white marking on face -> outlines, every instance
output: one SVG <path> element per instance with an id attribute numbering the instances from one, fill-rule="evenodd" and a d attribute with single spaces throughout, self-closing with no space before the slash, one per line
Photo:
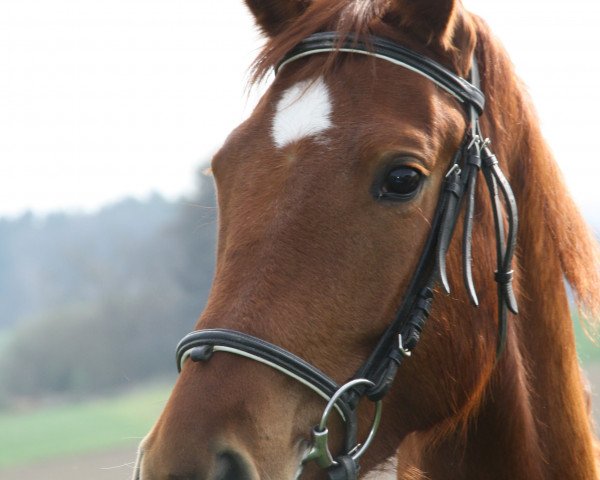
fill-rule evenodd
<path id="1" fill-rule="evenodd" d="M 329 89 L 321 77 L 316 80 L 310 80 L 299 82 L 284 92 L 277 105 L 271 133 L 277 147 L 282 148 L 291 143 L 307 137 L 317 136 L 332 126 L 330 118 L 332 108 Z"/>

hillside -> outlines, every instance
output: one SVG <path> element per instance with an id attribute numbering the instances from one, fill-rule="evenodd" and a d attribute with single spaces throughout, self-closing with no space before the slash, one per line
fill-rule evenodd
<path id="1" fill-rule="evenodd" d="M 176 370 L 170 361 L 175 344 L 181 336 L 191 329 L 202 308 L 212 279 L 215 242 L 215 219 L 214 196 L 211 179 L 200 177 L 197 195 L 192 199 L 170 202 L 156 195 L 144 201 L 126 199 L 92 214 L 56 214 L 41 218 L 28 214 L 13 220 L 0 220 L 0 385 L 0 403 L 29 402 L 41 395 L 79 395 L 106 391 Z"/>

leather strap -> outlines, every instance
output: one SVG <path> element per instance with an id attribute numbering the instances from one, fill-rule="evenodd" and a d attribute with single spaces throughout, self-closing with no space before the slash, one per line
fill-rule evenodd
<path id="1" fill-rule="evenodd" d="M 220 351 L 232 353 L 269 364 L 274 368 L 282 370 L 286 375 L 291 376 L 315 391 L 319 396 L 328 401 L 339 388 L 338 384 L 323 372 L 299 357 L 284 349 L 266 341 L 242 332 L 225 329 L 206 329 L 188 333 L 179 343 L 176 350 L 176 359 L 179 371 L 188 357 L 196 361 L 208 361 L 213 353 Z M 207 346 L 209 350 L 203 350 L 200 356 L 194 358 L 194 350 Z M 342 408 L 342 412 L 351 408 Z M 339 405 L 344 405 L 342 400 Z"/>
<path id="2" fill-rule="evenodd" d="M 305 385 L 328 402 L 341 386 L 323 372 L 299 357 L 284 349 L 271 343 L 248 334 L 228 329 L 206 329 L 192 332 L 186 335 L 179 343 L 176 349 L 176 360 L 179 372 L 188 358 L 194 361 L 208 361 L 215 352 L 226 352 L 248 358 L 271 367 Z M 348 403 L 347 396 L 342 396 L 336 403 L 335 407 L 347 427 L 345 443 L 351 448 L 356 445 L 356 438 L 355 405 Z"/>
<path id="3" fill-rule="evenodd" d="M 477 180 L 481 164 L 480 152 L 477 146 L 473 144 L 473 147 L 469 150 L 465 167 L 465 213 L 463 235 L 463 250 L 462 254 L 463 264 L 463 278 L 471 303 L 477 307 L 479 304 L 472 274 L 472 232 L 475 207 L 475 196 Z"/>
<path id="4" fill-rule="evenodd" d="M 506 342 L 508 309 L 514 314 L 518 314 L 518 307 L 512 284 L 513 277 L 512 262 L 516 246 L 518 223 L 518 215 L 516 201 L 510 185 L 499 166 L 496 157 L 486 145 L 482 153 L 482 168 L 489 191 L 495 226 L 496 242 L 497 269 L 494 277 L 497 283 L 498 311 L 497 358 L 502 353 Z M 503 209 L 501 195 L 504 200 L 508 227 L 508 231 L 505 236 Z"/>
<path id="5" fill-rule="evenodd" d="M 358 480 L 359 467 L 350 455 L 344 455 L 336 458 L 338 465 L 329 468 L 327 472 L 328 474 L 328 480 Z"/>
<path id="6" fill-rule="evenodd" d="M 420 54 L 386 39 L 377 36 L 359 37 L 350 34 L 343 38 L 336 32 L 319 32 L 309 36 L 298 44 L 279 62 L 275 68 L 276 73 L 291 62 L 310 55 L 335 51 L 373 56 L 399 65 L 425 77 L 453 95 L 459 102 L 475 108 L 480 115 L 484 111 L 485 98 L 482 92 L 476 86 L 452 72 L 438 63 Z"/>

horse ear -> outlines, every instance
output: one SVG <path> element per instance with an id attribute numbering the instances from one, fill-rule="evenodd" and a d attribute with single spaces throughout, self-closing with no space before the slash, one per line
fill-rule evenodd
<path id="1" fill-rule="evenodd" d="M 389 25 L 408 31 L 415 37 L 427 45 L 441 50 L 449 59 L 451 63 L 460 75 L 466 76 L 471 69 L 471 57 L 475 47 L 476 39 L 476 29 L 475 25 L 463 8 L 460 0 L 391 0 L 388 11 L 384 18 Z"/>
<path id="2" fill-rule="evenodd" d="M 300 16 L 310 4 L 310 0 L 245 0 L 247 5 L 251 11 L 255 18 L 257 23 L 264 33 L 270 36 L 276 35 L 283 30 L 290 21 Z"/>
<path id="3" fill-rule="evenodd" d="M 451 47 L 455 21 L 458 15 L 460 5 L 459 0 L 391 0 L 386 18 L 386 22 L 409 31 L 427 44 L 434 42 L 438 43 L 445 48 Z"/>

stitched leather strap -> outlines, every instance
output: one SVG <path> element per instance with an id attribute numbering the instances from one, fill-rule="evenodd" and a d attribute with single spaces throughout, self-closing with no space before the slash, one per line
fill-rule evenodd
<path id="1" fill-rule="evenodd" d="M 343 38 L 336 32 L 320 32 L 309 36 L 294 47 L 279 63 L 275 69 L 276 73 L 288 63 L 307 56 L 322 53 L 335 51 L 373 56 L 387 61 L 391 61 L 426 77 L 454 96 L 462 103 L 475 108 L 480 115 L 484 111 L 485 99 L 483 93 L 475 86 L 436 62 L 418 53 L 384 38 L 373 36 L 366 38 L 357 37 L 351 34 Z"/>
<path id="2" fill-rule="evenodd" d="M 284 370 L 282 373 L 295 376 L 300 381 L 315 391 L 318 395 L 328 401 L 340 386 L 332 379 L 321 371 L 299 357 L 280 347 L 248 334 L 227 329 L 206 329 L 188 333 L 179 343 L 176 350 L 176 359 L 179 372 L 189 355 L 194 360 L 208 361 L 214 352 L 221 351 L 260 360 L 277 369 Z M 201 347 L 208 347 L 209 351 L 205 350 L 201 356 L 194 358 L 193 350 Z M 349 407 L 345 406 L 341 410 L 351 411 Z M 343 401 L 339 404 L 343 406 Z"/>
<path id="3" fill-rule="evenodd" d="M 192 332 L 186 335 L 179 343 L 176 349 L 176 360 L 179 372 L 188 358 L 194 361 L 208 361 L 215 352 L 226 352 L 248 358 L 267 365 L 300 382 L 312 390 L 327 401 L 337 392 L 340 387 L 334 380 L 318 369 L 301 358 L 282 348 L 271 343 L 248 334 L 228 329 L 206 329 Z M 351 448 L 356 444 L 356 438 L 355 405 L 347 403 L 348 396 L 342 396 L 336 404 L 336 409 L 340 414 L 347 427 L 345 443 Z"/>

